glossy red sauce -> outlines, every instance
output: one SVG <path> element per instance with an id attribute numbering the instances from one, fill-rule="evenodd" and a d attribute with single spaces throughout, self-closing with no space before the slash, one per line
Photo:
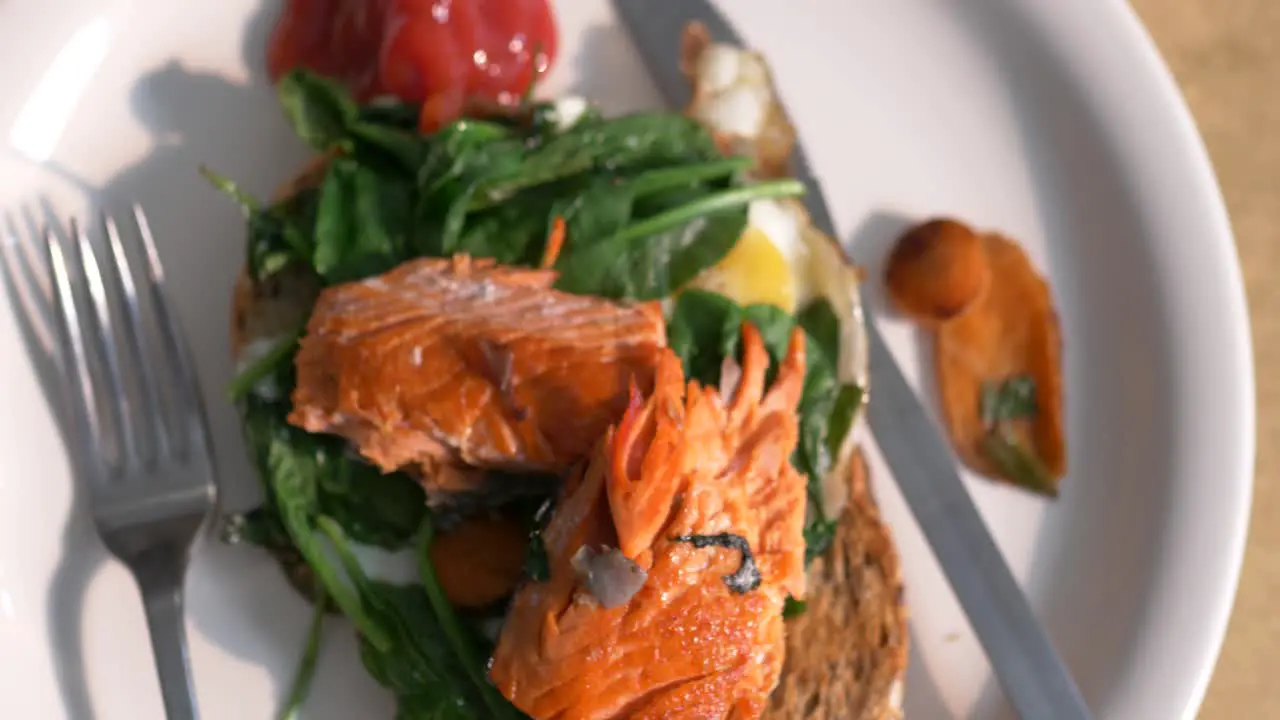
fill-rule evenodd
<path id="1" fill-rule="evenodd" d="M 300 66 L 341 81 L 362 101 L 384 93 L 423 104 L 421 126 L 430 131 L 460 116 L 468 103 L 477 100 L 516 105 L 538 75 L 550 68 L 558 51 L 558 36 L 549 0 L 286 0 L 285 12 L 274 30 L 268 50 L 268 68 L 273 80 Z"/>

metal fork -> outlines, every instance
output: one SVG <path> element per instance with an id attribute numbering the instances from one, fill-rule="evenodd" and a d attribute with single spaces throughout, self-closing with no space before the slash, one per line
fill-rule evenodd
<path id="1" fill-rule="evenodd" d="M 73 220 L 69 230 L 79 258 L 75 263 L 59 234 L 48 228 L 44 235 L 58 323 L 62 365 L 61 382 L 68 401 L 78 469 L 90 496 L 93 519 L 105 546 L 131 570 L 141 590 L 166 714 L 170 720 L 193 720 L 198 717 L 190 672 L 184 623 L 183 590 L 190 546 L 216 503 L 216 484 L 206 419 L 187 345 L 166 301 L 165 278 L 147 218 L 136 204 L 132 212 L 140 243 L 131 243 L 142 267 L 137 278 L 117 224 L 106 214 L 102 220 L 112 270 L 104 275 L 92 242 Z"/>

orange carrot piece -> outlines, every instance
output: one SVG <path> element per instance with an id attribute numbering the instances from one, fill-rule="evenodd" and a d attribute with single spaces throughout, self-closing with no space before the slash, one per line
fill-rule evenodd
<path id="1" fill-rule="evenodd" d="M 521 523 L 505 518 L 478 517 L 465 520 L 459 526 L 437 535 L 430 547 L 430 554 L 437 577 L 449 601 L 456 606 L 475 608 L 486 606 L 512 593 L 522 576 L 528 535 Z"/>
<path id="2" fill-rule="evenodd" d="M 562 249 L 566 236 L 566 224 L 563 217 L 558 216 L 553 220 L 552 229 L 548 237 L 540 265 L 540 269 L 549 269 L 554 265 Z"/>

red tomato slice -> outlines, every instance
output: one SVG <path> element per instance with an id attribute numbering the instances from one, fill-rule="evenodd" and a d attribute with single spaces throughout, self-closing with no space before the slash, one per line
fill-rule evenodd
<path id="1" fill-rule="evenodd" d="M 273 81 L 295 68 L 304 67 L 322 75 L 339 80 L 350 89 L 358 100 L 367 100 L 380 92 L 375 59 L 382 42 L 384 20 L 389 0 L 286 0 L 284 11 L 273 32 L 268 48 L 268 71 Z"/>
<path id="2" fill-rule="evenodd" d="M 299 65 L 344 82 L 361 101 L 385 92 L 410 102 L 423 102 L 422 125 L 428 131 L 461 115 L 471 99 L 482 99 L 509 106 L 518 103 L 538 74 L 546 71 L 557 57 L 558 37 L 553 15 L 547 0 L 290 0 L 272 38 L 267 66 L 275 79 Z"/>

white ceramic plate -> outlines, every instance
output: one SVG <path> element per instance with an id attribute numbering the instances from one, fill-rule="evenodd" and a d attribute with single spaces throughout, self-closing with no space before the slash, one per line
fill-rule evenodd
<path id="1" fill-rule="evenodd" d="M 954 2 L 937 0 L 807 2 L 804 12 L 786 12 L 769 0 L 736 0 L 726 5 L 746 38 L 769 56 L 845 238 L 856 256 L 875 270 L 885 246 L 910 219 L 946 212 L 1018 237 L 1049 276 L 1059 301 L 1065 339 L 1071 473 L 1056 504 L 972 478 L 969 487 L 1098 717 L 1159 720 L 1193 716 L 1211 673 L 1234 594 L 1248 515 L 1254 438 L 1252 366 L 1243 293 L 1228 223 L 1206 155 L 1175 87 L 1129 7 L 1112 0 Z M 226 333 L 229 289 L 243 256 L 240 218 L 195 172 L 206 161 L 264 195 L 305 157 L 280 119 L 262 72 L 263 47 L 277 4 L 258 0 L 182 3 L 153 0 L 0 0 L 0 214 L 21 229 L 48 204 L 63 215 L 140 200 L 149 210 L 199 364 L 231 509 L 247 507 L 256 493 L 223 389 L 232 372 Z M 0 718 L 161 718 L 139 598 L 126 572 L 100 549 L 73 489 L 62 440 L 38 380 L 48 360 L 30 351 L 12 312 L 0 321 Z M 200 705 L 210 719 L 269 718 L 294 669 L 309 612 L 263 555 L 210 543 L 199 549 L 189 581 L 189 626 Z M 982 654 L 892 481 L 877 462 L 877 490 L 904 554 L 914 650 L 907 691 L 907 715 L 919 718 L 1007 716 Z M 578 89 L 618 112 L 657 105 L 656 93 L 604 2 L 560 2 L 565 52 L 551 87 Z M 333 632 L 307 716 L 318 718 L 390 718 L 390 703 L 359 668 L 348 632 Z M 909 374 L 925 382 L 912 329 L 888 318 L 885 331 Z"/>

